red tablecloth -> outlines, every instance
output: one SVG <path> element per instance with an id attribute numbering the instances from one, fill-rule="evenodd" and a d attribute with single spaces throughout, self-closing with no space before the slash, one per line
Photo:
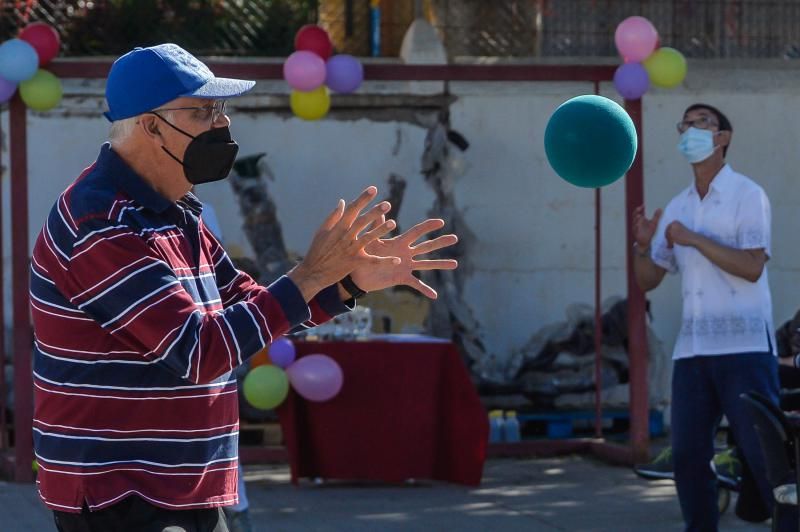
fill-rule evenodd
<path id="1" fill-rule="evenodd" d="M 480 484 L 487 446 L 488 432 L 487 416 L 457 350 L 449 343 L 397 343 L 381 342 L 297 342 L 298 356 L 319 353 L 329 355 L 339 363 L 343 371 L 344 383 L 338 396 L 326 403 L 311 403 L 292 391 L 278 411 L 290 462 L 293 483 L 300 477 L 398 482 L 408 479 L 430 479 L 472 485 Z"/>

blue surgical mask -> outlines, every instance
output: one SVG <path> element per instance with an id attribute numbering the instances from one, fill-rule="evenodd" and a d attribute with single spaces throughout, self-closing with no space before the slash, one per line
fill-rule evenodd
<path id="1" fill-rule="evenodd" d="M 707 159 L 712 155 L 716 148 L 713 141 L 714 131 L 691 127 L 681 134 L 677 148 L 688 161 L 693 164 L 701 162 Z"/>

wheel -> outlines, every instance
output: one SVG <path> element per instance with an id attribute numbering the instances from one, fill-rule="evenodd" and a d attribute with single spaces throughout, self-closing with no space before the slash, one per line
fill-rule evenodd
<path id="1" fill-rule="evenodd" d="M 731 496 L 730 490 L 728 488 L 720 487 L 718 489 L 718 507 L 719 515 L 723 515 L 727 510 L 730 504 Z"/>

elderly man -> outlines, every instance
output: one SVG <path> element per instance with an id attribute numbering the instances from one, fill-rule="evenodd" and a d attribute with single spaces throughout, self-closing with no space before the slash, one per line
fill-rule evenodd
<path id="1" fill-rule="evenodd" d="M 677 126 L 680 137 L 678 148 L 692 168 L 694 181 L 671 200 L 662 214 L 659 209 L 650 220 L 640 206 L 634 218 L 635 253 L 634 268 L 638 284 L 645 292 L 658 287 L 667 272 L 681 273 L 683 301 L 682 326 L 675 344 L 672 389 L 672 444 L 676 487 L 687 531 L 705 532 L 718 530 L 716 479 L 710 466 L 714 450 L 714 433 L 721 416 L 725 414 L 747 465 L 751 467 L 764 503 L 771 508 L 773 500 L 759 443 L 739 395 L 755 390 L 778 404 L 778 386 L 773 319 L 766 264 L 770 256 L 771 210 L 766 193 L 756 182 L 734 171 L 725 159 L 733 134 L 732 124 L 720 110 L 704 103 L 688 106 Z M 777 530 L 797 529 L 789 523 L 779 523 Z"/>
<path id="2" fill-rule="evenodd" d="M 386 201 L 366 209 L 378 192 L 371 186 L 349 205 L 340 199 L 314 237 L 303 261 L 267 288 L 234 267 L 223 248 L 202 221 L 200 202 L 189 192 L 193 185 L 226 178 L 239 149 L 231 136 L 224 102 L 250 90 L 255 82 L 215 77 L 203 63 L 173 43 L 133 50 L 114 62 L 105 88 L 112 134 L 94 163 L 58 197 L 36 243 L 32 259 L 31 298 L 36 341 L 34 365 L 35 401 L 34 435 L 41 499 L 53 510 L 59 531 L 228 530 L 221 508 L 236 503 L 238 418 L 236 382 L 231 371 L 273 340 L 297 327 L 317 325 L 352 307 L 352 300 L 367 292 L 403 283 L 434 299 L 437 293 L 411 274 L 415 270 L 456 268 L 455 260 L 416 260 L 420 256 L 456 243 L 454 234 L 414 244 L 419 238 L 443 226 L 443 220 L 426 220 L 395 239 L 382 239 L 396 224 L 383 216 L 391 208 Z"/>

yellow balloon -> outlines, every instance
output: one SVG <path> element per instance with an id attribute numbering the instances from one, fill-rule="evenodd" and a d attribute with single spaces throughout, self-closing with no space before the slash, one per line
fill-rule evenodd
<path id="1" fill-rule="evenodd" d="M 643 62 L 644 66 L 648 73 L 651 83 L 655 86 L 663 88 L 674 88 L 682 83 L 687 73 L 687 63 L 685 57 L 677 50 L 667 47 L 661 47 L 652 54 Z"/>
<path id="2" fill-rule="evenodd" d="M 317 120 L 324 117 L 329 112 L 331 101 L 329 92 L 326 86 L 322 86 L 310 92 L 292 91 L 290 97 L 290 106 L 295 115 L 305 120 Z"/>
<path id="3" fill-rule="evenodd" d="M 57 106 L 60 102 L 62 98 L 62 85 L 60 80 L 53 74 L 45 70 L 39 69 L 33 77 L 19 84 L 19 89 L 20 95 L 25 104 L 30 108 L 37 111 L 47 111 Z"/>

